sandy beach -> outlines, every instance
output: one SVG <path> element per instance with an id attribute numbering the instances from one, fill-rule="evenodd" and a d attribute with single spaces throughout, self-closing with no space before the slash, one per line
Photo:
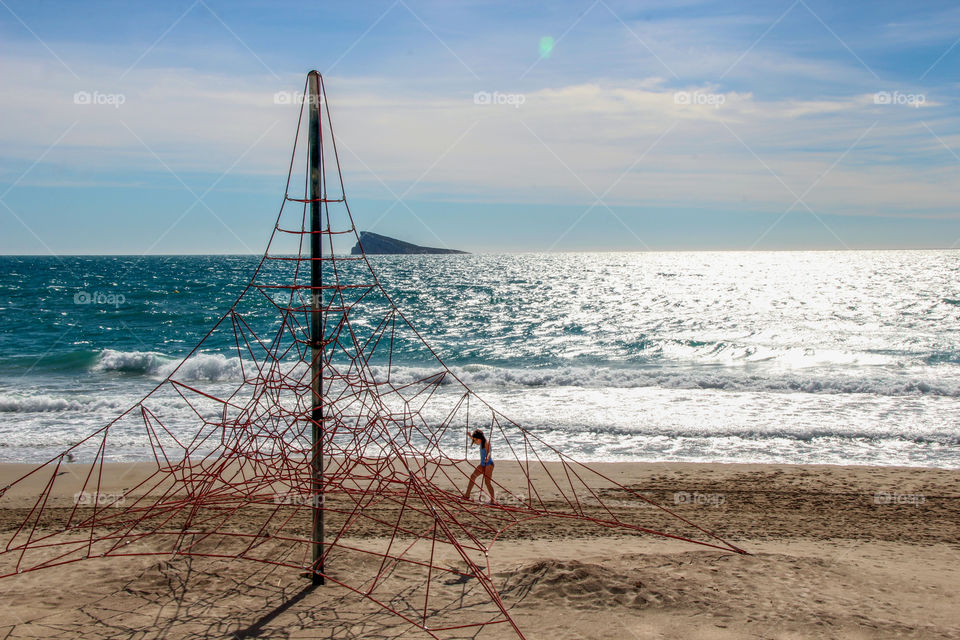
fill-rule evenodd
<path id="1" fill-rule="evenodd" d="M 692 520 L 751 553 L 739 555 L 648 535 L 631 535 L 582 523 L 539 518 L 507 531 L 490 549 L 490 571 L 508 609 L 527 638 L 960 638 L 960 471 L 906 468 L 668 463 L 610 463 L 593 465 L 605 475 Z M 91 559 L 0 580 L 4 604 L 0 617 L 1 638 L 75 637 L 94 638 L 387 638 L 428 637 L 409 624 L 335 584 L 314 588 L 291 568 L 242 560 L 170 555 Z M 0 520 L 5 542 L 18 525 L 44 479 L 15 486 L 3 498 Z M 69 464 L 51 498 L 52 509 L 70 509 L 89 467 Z M 101 491 L 123 492 L 151 469 L 147 464 L 105 466 Z M 445 580 L 434 588 L 464 593 L 462 609 L 445 612 L 451 621 L 469 613 L 476 580 Z M 506 623 L 448 633 L 441 637 L 516 638 Z M 419 573 L 393 575 L 399 601 L 418 587 Z M 520 487 L 525 481 L 517 468 L 501 464 L 496 478 L 503 487 Z M 624 511 L 649 512 L 650 506 L 606 492 L 606 500 Z M 346 555 L 339 567 L 333 555 L 328 570 L 333 577 L 364 569 Z M 32 467 L 12 464 L 0 466 L 0 484 L 6 485 Z M 275 540 L 263 552 L 281 558 L 292 551 Z M 350 544 L 361 546 L 381 532 L 360 530 Z M 8 553 L 0 556 L 5 572 L 17 560 Z"/>
<path id="2" fill-rule="evenodd" d="M 960 640 L 960 211 L 958 207 L 960 2 L 631 2 L 626 0 L 317 2 L 0 2 L 0 640 L 326 639 L 331 640 Z"/>

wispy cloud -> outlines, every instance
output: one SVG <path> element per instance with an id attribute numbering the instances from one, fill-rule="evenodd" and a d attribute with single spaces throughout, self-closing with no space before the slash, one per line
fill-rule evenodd
<path id="1" fill-rule="evenodd" d="M 609 198 L 618 204 L 655 203 L 696 206 L 737 202 L 753 207 L 774 206 L 784 194 L 756 171 L 755 163 L 720 124 L 726 123 L 782 173 L 786 181 L 805 185 L 863 123 L 878 118 L 882 123 L 868 141 L 870 150 L 854 154 L 818 194 L 828 210 L 919 213 L 944 212 L 955 208 L 955 197 L 947 187 L 951 172 L 938 176 L 916 157 L 942 155 L 942 148 L 918 124 L 921 118 L 947 119 L 942 138 L 949 144 L 955 139 L 953 117 L 932 97 L 918 108 L 905 104 L 876 104 L 876 95 L 857 93 L 829 99 L 766 99 L 758 94 L 722 90 L 716 85 L 678 85 L 657 77 L 626 83 L 609 81 L 544 88 L 522 94 L 522 104 L 476 104 L 475 94 L 413 91 L 389 78 L 334 78 L 329 83 L 338 132 L 376 177 L 357 162 L 344 161 L 354 195 L 381 195 L 383 181 L 396 189 L 415 180 L 447 146 L 475 123 L 480 123 L 417 187 L 414 196 L 550 203 L 589 198 L 521 124 L 521 117 L 594 189 L 601 190 L 627 168 L 635 154 L 674 122 L 678 128 Z M 219 173 L 258 136 L 279 120 L 291 126 L 277 126 L 234 171 L 273 176 L 286 164 L 298 105 L 277 101 L 278 83 L 272 77 L 235 77 L 184 70 L 158 70 L 123 83 L 123 104 L 75 104 L 75 92 L 119 93 L 108 67 L 82 81 L 35 82 L 58 72 L 55 65 L 5 61 L 8 72 L 2 96 L 8 116 L 0 125 L 6 155 L 34 156 L 37 143 L 64 120 L 80 120 L 51 161 L 106 172 L 155 169 L 156 161 L 130 133 L 131 129 L 177 172 Z M 300 79 L 291 75 L 286 95 L 295 94 Z M 907 164 L 890 163 L 897 157 L 912 158 Z"/>
<path id="2" fill-rule="evenodd" d="M 600 192 L 609 206 L 782 212 L 794 193 L 816 184 L 805 200 L 820 213 L 925 217 L 957 217 L 955 160 L 948 150 L 960 150 L 960 122 L 954 107 L 955 86 L 920 74 L 940 56 L 952 57 L 942 15 L 884 15 L 869 29 L 818 6 L 739 11 L 715 3 L 663 4 L 639 9 L 628 3 L 595 3 L 591 12 L 563 2 L 548 13 L 534 7 L 517 8 L 516 20 L 505 21 L 483 2 L 455 7 L 410 2 L 353 12 L 325 62 L 337 64 L 327 83 L 338 135 L 353 152 L 342 156 L 351 196 L 388 201 L 403 192 L 405 208 L 426 201 L 590 206 Z M 269 180 L 285 170 L 299 106 L 290 98 L 303 88 L 302 51 L 263 51 L 259 24 L 219 7 L 207 41 L 185 39 L 205 13 L 199 3 L 160 38 L 177 14 L 144 41 L 107 44 L 90 34 L 65 42 L 45 40 L 71 66 L 67 69 L 28 33 L 0 45 L 0 179 L 17 177 L 67 121 L 78 123 L 43 163 L 59 171 L 34 170 L 17 187 L 85 185 L 101 189 L 150 184 L 159 159 L 188 182 L 203 185 L 224 171 Z M 548 56 L 536 61 L 539 36 L 566 34 Z M 835 167 L 831 164 L 874 121 L 878 124 Z M 667 130 L 671 132 L 637 162 L 637 157 Z M 217 189 L 254 188 L 225 180 Z M 898 51 L 896 63 L 882 64 L 890 51 Z M 253 154 L 243 152 L 267 130 Z M 137 60 L 137 72 L 123 74 Z"/>

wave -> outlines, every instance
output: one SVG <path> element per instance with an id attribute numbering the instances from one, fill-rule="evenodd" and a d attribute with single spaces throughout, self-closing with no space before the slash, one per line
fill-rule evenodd
<path id="1" fill-rule="evenodd" d="M 130 352 L 107 349 L 101 352 L 96 363 L 92 368 L 94 371 L 138 374 L 162 379 L 176 373 L 175 378 L 179 380 L 200 381 L 242 381 L 242 371 L 239 358 L 226 356 L 218 353 L 195 353 L 181 364 L 181 360 L 156 352 L 144 352 L 136 351 Z"/>
<path id="2" fill-rule="evenodd" d="M 841 375 L 782 373 L 750 374 L 741 370 L 717 369 L 706 371 L 692 367 L 663 370 L 659 368 L 569 367 L 549 369 L 520 369 L 467 365 L 451 368 L 452 373 L 468 386 L 486 387 L 569 387 L 624 388 L 655 387 L 674 389 L 706 389 L 747 392 L 795 392 L 817 394 L 872 394 L 886 396 L 931 396 L 960 397 L 960 379 L 946 381 L 940 376 L 906 378 L 902 375 Z M 416 381 L 436 374 L 437 370 L 414 367 L 400 367 L 393 370 L 391 380 L 398 384 Z M 374 367 L 374 375 L 382 379 L 386 372 L 386 367 Z M 442 384 L 454 384 L 455 380 L 448 375 Z"/>
<path id="3" fill-rule="evenodd" d="M 97 351 L 77 351 L 48 355 L 38 360 L 35 356 L 13 356 L 0 359 L 0 369 L 8 371 L 30 373 L 37 375 L 59 374 L 69 376 L 81 375 L 89 372 L 102 373 L 113 373 L 162 379 L 176 371 L 176 379 L 202 381 L 228 381 L 241 379 L 240 360 L 236 357 L 229 357 L 222 354 L 201 352 L 193 355 L 177 369 L 183 359 L 156 351 L 127 351 L 111 349 Z"/>
<path id="4" fill-rule="evenodd" d="M 733 365 L 760 363 L 780 364 L 794 368 L 807 368 L 837 365 L 846 366 L 873 366 L 898 364 L 897 357 L 889 354 L 858 352 L 833 349 L 762 345 L 720 341 L 678 340 L 676 339 L 641 341 L 641 350 L 647 358 L 659 357 L 669 361 L 688 362 L 700 362 Z"/>
<path id="5" fill-rule="evenodd" d="M 960 444 L 960 434 L 948 431 L 939 431 L 919 433 L 879 431 L 864 426 L 802 427 L 790 427 L 786 425 L 776 425 L 769 429 L 711 424 L 698 428 L 673 425 L 659 429 L 621 425 L 591 425 L 583 428 L 576 425 L 536 424 L 525 423 L 526 428 L 546 435 L 552 442 L 585 441 L 598 445 L 596 436 L 615 437 L 617 443 L 624 445 L 641 440 L 661 439 L 718 440 L 733 438 L 744 440 L 761 441 L 779 439 L 806 442 L 836 439 L 852 442 L 857 441 L 864 443 L 898 442 L 922 445 L 955 446 Z M 584 433 L 591 435 L 584 439 Z"/>
<path id="6" fill-rule="evenodd" d="M 815 394 L 871 394 L 883 396 L 927 396 L 960 397 L 960 376 L 951 366 L 957 354 L 953 352 L 944 352 L 933 362 L 911 368 L 884 366 L 809 367 L 787 368 L 759 364 L 754 367 L 730 367 L 719 364 L 696 364 L 672 363 L 660 366 L 651 362 L 641 366 L 589 365 L 554 367 L 509 367 L 468 364 L 451 367 L 450 371 L 470 387 L 517 388 L 562 387 L 615 388 L 658 387 L 672 389 L 707 389 L 736 392 L 791 392 Z M 160 352 L 105 349 L 99 352 L 79 352 L 56 356 L 52 365 L 70 372 L 93 372 L 122 374 L 147 377 L 158 381 L 170 376 L 182 381 L 239 382 L 244 378 L 239 357 L 205 352 L 196 353 L 185 361 Z M 444 373 L 438 366 L 394 366 L 390 374 L 391 381 L 398 384 L 412 382 Z M 373 364 L 371 373 L 379 380 L 386 379 L 387 367 Z M 445 376 L 442 385 L 455 384 L 453 376 Z M 693 349 L 711 349 L 715 346 L 689 346 Z M 13 411 L 0 406 L 0 411 Z"/>
<path id="7" fill-rule="evenodd" d="M 12 372 L 57 373 L 85 372 L 96 363 L 101 351 L 74 351 L 72 352 L 48 354 L 38 359 L 36 355 L 11 355 L 0 358 L 0 366 L 3 370 Z"/>
<path id="8" fill-rule="evenodd" d="M 30 413 L 67 411 L 91 413 L 111 409 L 115 410 L 121 408 L 120 400 L 98 397 L 58 397 L 47 395 L 36 395 L 0 394 L 0 413 Z"/>
<path id="9" fill-rule="evenodd" d="M 954 350 L 948 350 L 944 351 L 937 351 L 928 356 L 925 360 L 926 364 L 934 365 L 943 364 L 960 364 L 960 351 Z"/>
<path id="10" fill-rule="evenodd" d="M 125 373 L 151 375 L 157 375 L 161 368 L 175 361 L 171 358 L 158 352 L 128 352 L 108 349 L 101 352 L 92 370 Z"/>

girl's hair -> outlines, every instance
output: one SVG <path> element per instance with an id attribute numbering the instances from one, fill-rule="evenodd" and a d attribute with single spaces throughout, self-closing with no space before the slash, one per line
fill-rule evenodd
<path id="1" fill-rule="evenodd" d="M 477 439 L 481 440 L 481 447 L 485 448 L 487 443 L 484 435 L 481 430 L 477 430 L 473 432 L 471 437 Z"/>

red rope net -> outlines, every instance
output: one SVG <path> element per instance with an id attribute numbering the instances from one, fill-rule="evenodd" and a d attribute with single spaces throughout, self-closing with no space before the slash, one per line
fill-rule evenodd
<path id="1" fill-rule="evenodd" d="M 521 536 L 534 519 L 551 518 L 635 534 L 658 535 L 734 552 L 743 551 L 588 465 L 573 461 L 484 402 L 448 369 L 382 288 L 366 255 L 335 255 L 334 242 L 360 242 L 346 199 L 323 81 L 317 73 L 320 100 L 303 100 L 284 198 L 268 248 L 241 295 L 173 373 L 125 413 L 48 462 L 31 468 L 3 491 L 0 505 L 23 514 L 22 522 L 2 538 L 0 578 L 97 557 L 177 555 L 233 559 L 282 566 L 353 591 L 435 638 L 460 628 L 507 623 L 523 638 L 501 597 L 487 554 L 499 537 Z M 462 496 L 475 466 L 463 458 L 465 431 L 483 429 L 495 459 L 496 504 L 465 500 Z M 297 146 L 312 108 L 321 126 L 318 167 L 322 198 L 311 198 L 306 170 L 303 193 L 295 196 Z M 109 465 L 111 444 L 138 438 L 148 441 L 153 461 L 124 467 L 130 486 L 119 493 Z M 202 362 L 214 352 L 236 364 L 235 382 L 203 381 Z M 313 346 L 320 355 L 320 420 L 315 420 Z M 321 286 L 312 282 L 311 239 L 320 239 Z M 311 341 L 311 309 L 314 301 L 320 303 L 321 344 Z M 58 493 L 71 480 L 79 488 L 72 506 L 64 507 Z M 310 206 L 321 205 L 321 230 L 310 233 Z M 400 577 L 417 588 L 396 598 Z M 315 444 L 314 428 L 322 432 L 322 445 Z M 323 519 L 322 541 L 313 525 Z M 650 509 L 620 508 L 645 503 Z"/>

